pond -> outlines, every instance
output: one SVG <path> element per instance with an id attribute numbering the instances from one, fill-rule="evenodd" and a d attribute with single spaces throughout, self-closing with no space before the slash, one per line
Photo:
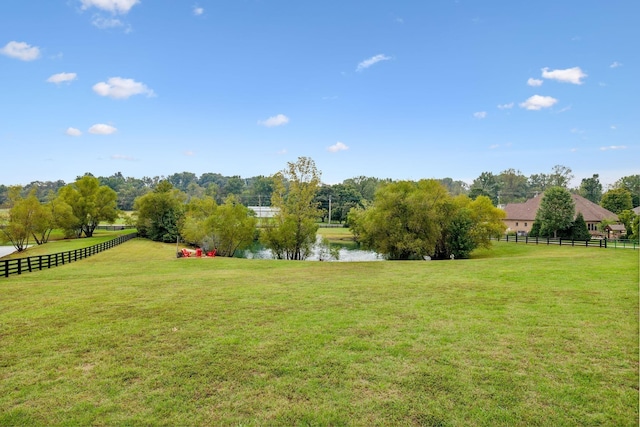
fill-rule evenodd
<path id="1" fill-rule="evenodd" d="M 312 253 L 306 260 L 311 261 L 348 262 L 377 261 L 381 261 L 386 260 L 384 256 L 373 251 L 359 249 L 355 242 L 336 243 L 332 243 L 323 242 L 319 235 L 313 248 Z M 248 249 L 236 255 L 237 257 L 251 259 L 274 259 L 271 251 L 258 243 L 256 243 Z"/>

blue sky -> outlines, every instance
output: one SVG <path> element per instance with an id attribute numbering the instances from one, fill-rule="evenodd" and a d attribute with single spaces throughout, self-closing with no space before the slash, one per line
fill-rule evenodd
<path id="1" fill-rule="evenodd" d="M 498 173 L 511 167 L 525 174 L 548 173 L 556 163 L 570 167 L 578 180 L 598 172 L 604 185 L 638 172 L 640 123 L 639 82 L 640 1 L 553 0 L 532 2 L 451 0 L 409 1 L 198 0 L 2 0 L 0 8 L 0 181 L 4 185 L 62 179 L 69 183 L 86 172 L 105 177 L 120 171 L 127 177 L 164 176 L 183 171 L 243 176 L 271 175 L 302 155 L 313 158 L 326 184 L 361 175 L 395 179 L 450 178 L 471 181 L 484 171 Z"/>

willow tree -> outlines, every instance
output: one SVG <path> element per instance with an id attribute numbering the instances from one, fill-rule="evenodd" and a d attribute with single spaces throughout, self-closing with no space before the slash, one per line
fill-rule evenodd
<path id="1" fill-rule="evenodd" d="M 98 179 L 89 175 L 85 175 L 77 180 L 76 182 L 62 187 L 58 192 L 60 199 L 70 206 L 75 220 L 68 226 L 73 229 L 79 238 L 83 232 L 86 237 L 92 237 L 94 231 L 98 224 L 103 221 L 112 222 L 118 218 L 117 201 L 117 193 L 109 187 L 105 185 L 101 185 Z"/>
<path id="2" fill-rule="evenodd" d="M 313 160 L 307 157 L 299 157 L 296 163 L 288 162 L 287 168 L 274 175 L 274 188 L 271 201 L 272 207 L 278 211 L 273 219 L 267 226 L 263 234 L 263 241 L 278 259 L 302 260 L 308 257 L 316 240 L 316 235 L 318 228 L 317 219 L 322 215 L 314 199 L 320 184 L 320 174 Z"/>
<path id="3" fill-rule="evenodd" d="M 180 228 L 181 235 L 186 241 L 197 244 L 207 251 L 216 249 L 216 255 L 231 257 L 239 250 L 246 248 L 253 242 L 256 228 L 256 219 L 254 213 L 240 203 L 238 197 L 230 194 L 226 199 L 224 204 L 218 205 L 212 197 L 205 197 L 201 199 L 192 199 L 187 206 L 187 212 Z"/>
<path id="4" fill-rule="evenodd" d="M 382 185 L 376 192 L 373 204 L 365 210 L 355 210 L 349 217 L 349 224 L 361 243 L 385 255 L 390 259 L 404 260 L 411 259 L 420 259 L 434 254 L 443 229 L 447 224 L 453 209 L 451 198 L 446 188 L 435 180 L 422 180 L 418 182 L 408 181 L 400 181 Z"/>
<path id="5" fill-rule="evenodd" d="M 487 196 L 478 196 L 474 201 L 464 195 L 453 198 L 442 184 L 435 180 L 422 180 L 417 182 L 411 181 L 402 181 L 386 184 L 377 190 L 373 204 L 365 209 L 353 209 L 349 215 L 349 225 L 357 241 L 389 258 L 398 260 L 421 259 L 428 256 L 434 259 L 465 258 L 477 247 L 490 247 L 490 237 L 501 234 L 506 229 L 502 221 L 504 214 L 500 209 L 494 207 Z"/>

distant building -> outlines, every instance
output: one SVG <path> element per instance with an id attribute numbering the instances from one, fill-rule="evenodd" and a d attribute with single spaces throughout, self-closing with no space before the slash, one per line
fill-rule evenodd
<path id="1" fill-rule="evenodd" d="M 272 207 L 266 206 L 248 206 L 248 209 L 252 210 L 256 213 L 256 218 L 272 218 L 276 216 L 279 212 L 279 208 Z"/>
<path id="2" fill-rule="evenodd" d="M 523 203 L 512 203 L 505 206 L 506 217 L 503 221 L 507 227 L 507 231 L 514 231 L 520 235 L 526 235 L 530 232 L 542 199 L 543 195 L 541 194 Z M 598 226 L 603 219 L 619 222 L 618 216 L 614 213 L 600 206 L 577 194 L 571 194 L 572 198 L 575 204 L 576 217 L 581 212 L 587 225 L 587 228 L 592 236 L 599 236 Z"/>

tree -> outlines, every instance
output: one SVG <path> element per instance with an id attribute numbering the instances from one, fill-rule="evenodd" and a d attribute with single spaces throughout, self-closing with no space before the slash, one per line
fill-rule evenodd
<path id="1" fill-rule="evenodd" d="M 632 199 L 632 203 L 633 207 L 640 206 L 640 173 L 635 175 L 626 176 L 621 178 L 614 184 L 613 188 L 621 188 L 625 189 L 630 192 Z"/>
<path id="2" fill-rule="evenodd" d="M 586 178 L 582 179 L 581 184 L 579 190 L 579 194 L 583 197 L 589 200 L 594 203 L 598 204 L 602 197 L 602 191 L 603 187 L 599 180 L 599 174 L 595 174 L 590 178 Z"/>
<path id="3" fill-rule="evenodd" d="M 536 195 L 544 192 L 548 188 L 550 187 L 550 177 L 546 174 L 543 173 L 539 174 L 532 174 L 528 179 L 529 195 Z"/>
<path id="4" fill-rule="evenodd" d="M 5 237 L 14 247 L 20 253 L 29 247 L 29 240 L 33 232 L 36 212 L 41 207 L 33 191 L 26 199 L 21 196 L 22 186 L 11 186 L 8 190 L 8 198 L 10 206 L 9 213 L 0 215 L 0 229 Z"/>
<path id="5" fill-rule="evenodd" d="M 618 217 L 620 221 L 621 222 L 625 225 L 626 231 L 627 236 L 632 236 L 633 232 L 632 226 L 633 222 L 637 216 L 633 211 L 634 210 L 624 210 L 618 214 Z"/>
<path id="6" fill-rule="evenodd" d="M 568 188 L 569 185 L 574 176 L 570 168 L 562 165 L 556 165 L 552 168 L 552 172 L 549 176 L 549 186 L 555 186 L 564 188 Z"/>
<path id="7" fill-rule="evenodd" d="M 239 202 L 238 196 L 230 195 L 226 199 L 224 204 L 219 206 L 214 214 L 205 220 L 204 225 L 205 230 L 209 230 L 212 243 L 217 252 L 221 256 L 233 257 L 236 252 L 249 246 L 254 239 L 256 227 L 256 219 L 253 212 Z"/>
<path id="8" fill-rule="evenodd" d="M 631 234 L 628 238 L 637 242 L 640 240 L 640 233 L 639 229 L 640 223 L 640 215 L 636 215 L 631 224 Z"/>
<path id="9" fill-rule="evenodd" d="M 435 254 L 443 225 L 447 225 L 454 208 L 451 197 L 445 187 L 435 180 L 422 180 L 418 182 L 408 181 L 401 181 L 385 184 L 377 190 L 373 203 L 366 210 L 354 209 L 349 215 L 349 226 L 359 242 L 393 260 L 421 259 Z"/>
<path id="10" fill-rule="evenodd" d="M 178 227 L 184 215 L 186 194 L 176 189 L 167 181 L 161 181 L 152 192 L 146 194 L 136 199 L 134 206 L 136 210 L 137 218 L 137 228 L 140 235 L 155 241 L 168 242 L 175 242 L 179 236 Z"/>
<path id="11" fill-rule="evenodd" d="M 320 183 L 320 175 L 313 160 L 307 157 L 299 157 L 296 163 L 289 162 L 286 169 L 274 175 L 275 186 L 271 202 L 272 207 L 277 208 L 278 212 L 263 232 L 263 241 L 271 250 L 278 259 L 301 260 L 305 259 L 310 255 L 312 247 L 316 240 L 316 234 L 318 227 L 316 220 L 321 216 L 318 206 L 314 199 Z"/>
<path id="12" fill-rule="evenodd" d="M 358 176 L 359 177 L 350 178 L 343 181 L 343 184 L 351 186 L 357 190 L 360 194 L 362 199 L 370 202 L 374 199 L 376 191 L 381 184 L 391 182 L 391 179 L 384 179 L 382 180 L 374 177 Z"/>
<path id="13" fill-rule="evenodd" d="M 71 207 L 75 219 L 75 223 L 70 225 L 73 229 L 78 237 L 83 233 L 87 237 L 91 237 L 98 224 L 102 221 L 114 221 L 118 218 L 117 203 L 116 205 L 117 196 L 116 192 L 107 186 L 101 186 L 98 179 L 92 176 L 86 175 L 77 180 L 75 183 L 64 186 L 59 191 L 60 198 Z"/>
<path id="14" fill-rule="evenodd" d="M 487 196 L 478 196 L 474 201 L 463 194 L 453 198 L 444 186 L 435 180 L 422 180 L 417 182 L 409 181 L 401 181 L 384 185 L 377 192 L 373 203 L 365 209 L 360 208 L 352 209 L 349 215 L 349 226 L 357 241 L 391 259 L 421 259 L 428 256 L 434 259 L 448 259 L 452 254 L 456 258 L 467 258 L 476 247 L 490 247 L 490 238 L 504 232 L 505 226 L 502 220 L 505 214 L 502 210 L 495 208 Z"/>
<path id="15" fill-rule="evenodd" d="M 497 176 L 490 172 L 482 172 L 480 176 L 474 180 L 470 187 L 469 196 L 470 198 L 474 199 L 480 196 L 487 196 L 496 207 L 499 202 L 500 183 Z"/>
<path id="16" fill-rule="evenodd" d="M 555 186 L 548 189 L 544 194 L 535 218 L 540 221 L 540 235 L 552 234 L 554 238 L 557 238 L 558 231 L 569 227 L 573 221 L 575 214 L 575 204 L 568 190 L 564 188 Z"/>
<path id="17" fill-rule="evenodd" d="M 576 217 L 571 226 L 571 233 L 570 238 L 573 240 L 590 240 L 591 238 L 587 225 L 581 212 L 579 212 Z"/>
<path id="18" fill-rule="evenodd" d="M 438 180 L 441 184 L 445 186 L 450 194 L 450 195 L 455 196 L 462 194 L 467 194 L 469 190 L 469 185 L 463 181 L 455 180 L 449 177 Z"/>
<path id="19" fill-rule="evenodd" d="M 632 202 L 632 198 L 631 194 L 627 189 L 623 188 L 617 188 L 607 191 L 603 196 L 600 205 L 604 208 L 614 213 L 618 214 L 625 210 L 629 210 L 633 208 Z"/>
<path id="20" fill-rule="evenodd" d="M 501 172 L 498 178 L 500 188 L 499 195 L 499 202 L 502 204 L 522 202 L 527 199 L 528 191 L 527 177 L 522 174 L 519 170 L 508 169 Z"/>
<path id="21" fill-rule="evenodd" d="M 256 220 L 251 211 L 240 203 L 237 196 L 230 195 L 223 205 L 218 205 L 212 197 L 206 197 L 199 199 L 192 199 L 187 205 L 185 218 L 180 227 L 180 233 L 185 240 L 198 245 L 207 251 L 215 248 L 217 255 L 233 257 L 237 250 L 245 248 L 250 245 L 253 240 L 256 226 Z"/>
<path id="22" fill-rule="evenodd" d="M 175 173 L 167 177 L 166 180 L 175 188 L 186 193 L 190 183 L 198 183 L 197 177 L 193 172 L 186 172 L 179 173 Z"/>

